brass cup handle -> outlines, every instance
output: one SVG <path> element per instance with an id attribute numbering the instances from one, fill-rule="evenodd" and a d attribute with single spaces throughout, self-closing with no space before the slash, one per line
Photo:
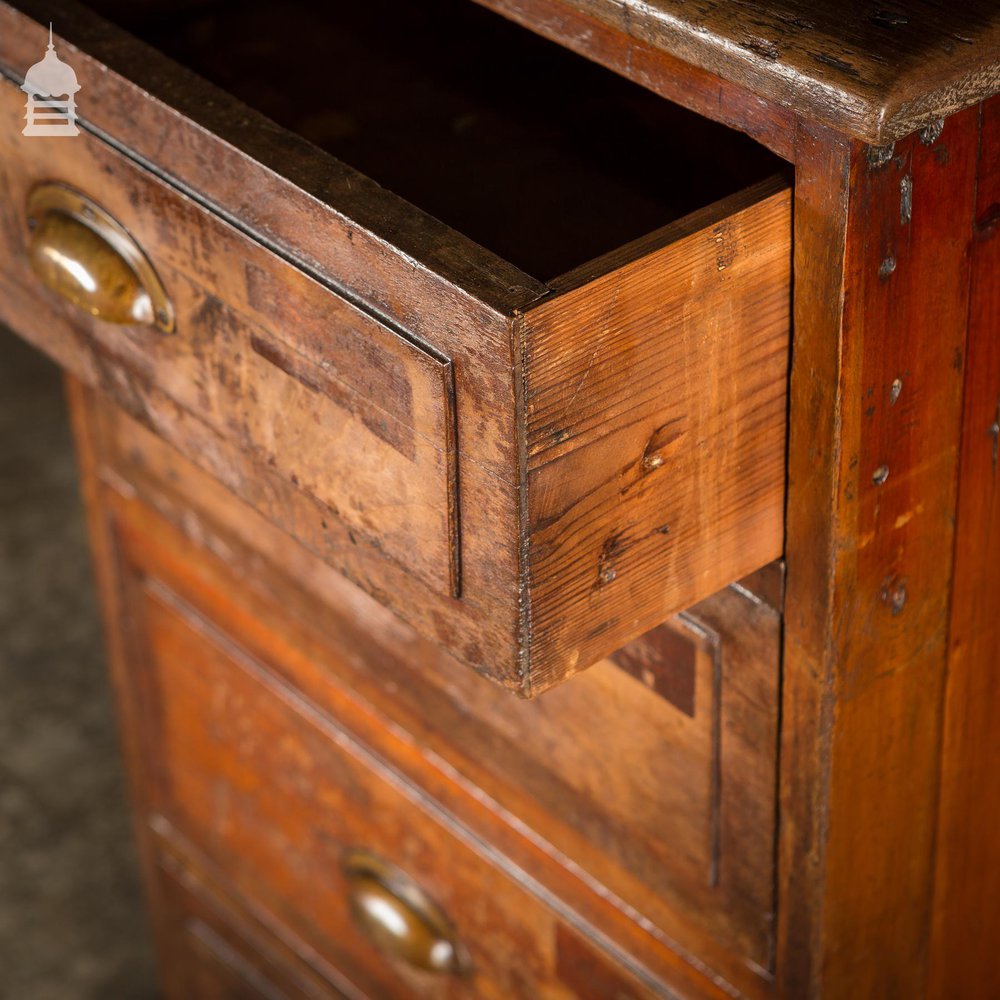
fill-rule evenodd
<path id="1" fill-rule="evenodd" d="M 345 858 L 344 869 L 348 884 L 350 908 L 355 922 L 370 940 L 383 952 L 403 960 L 413 967 L 432 973 L 464 975 L 470 970 L 469 955 L 459 940 L 451 923 L 443 912 L 408 875 L 384 860 L 366 850 L 353 850 Z"/>
<path id="2" fill-rule="evenodd" d="M 85 196 L 61 184 L 43 183 L 32 190 L 27 202 L 28 254 L 32 270 L 49 289 L 94 316 L 111 323 L 131 325 L 148 325 L 170 334 L 174 328 L 174 312 L 170 301 L 151 263 L 127 231 L 105 211 Z"/>

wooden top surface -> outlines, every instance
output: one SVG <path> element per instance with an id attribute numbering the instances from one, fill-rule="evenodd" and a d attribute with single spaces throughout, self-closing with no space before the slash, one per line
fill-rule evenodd
<path id="1" fill-rule="evenodd" d="M 479 0 L 555 38 L 554 25 L 565 12 L 585 14 L 622 31 L 623 35 L 660 49 L 831 127 L 872 144 L 885 144 L 1000 91 L 1000 2 L 994 0 L 715 0 Z"/>

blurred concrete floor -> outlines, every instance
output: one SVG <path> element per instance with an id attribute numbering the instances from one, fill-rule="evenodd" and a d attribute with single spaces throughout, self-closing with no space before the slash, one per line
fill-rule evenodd
<path id="1" fill-rule="evenodd" d="M 150 1000 L 158 995 L 129 822 L 116 725 L 108 683 L 60 372 L 50 363 L 0 327 L 0 999 L 5 1000 Z"/>

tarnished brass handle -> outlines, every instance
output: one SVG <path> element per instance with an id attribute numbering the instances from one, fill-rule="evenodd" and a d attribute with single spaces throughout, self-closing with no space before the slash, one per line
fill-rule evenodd
<path id="1" fill-rule="evenodd" d="M 100 319 L 113 323 L 149 325 L 169 334 L 174 328 L 173 308 L 152 265 L 128 232 L 100 207 L 81 194 L 61 184 L 47 183 L 35 188 L 29 196 L 27 210 L 29 259 L 34 272 L 49 289 Z"/>
<path id="2" fill-rule="evenodd" d="M 394 866 L 367 851 L 355 849 L 345 857 L 344 868 L 348 882 L 351 909 L 356 923 L 380 950 L 403 960 L 412 966 L 425 971 L 446 974 L 466 974 L 470 968 L 469 958 L 447 917 L 411 878 Z"/>

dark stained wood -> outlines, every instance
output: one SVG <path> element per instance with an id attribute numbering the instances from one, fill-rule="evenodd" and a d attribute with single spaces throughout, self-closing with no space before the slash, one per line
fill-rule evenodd
<path id="1" fill-rule="evenodd" d="M 1000 891 L 1000 745 L 997 735 L 997 714 L 1000 709 L 1000 493 L 998 489 L 998 440 L 1000 436 L 1000 140 L 1000 100 L 994 98 L 982 106 L 974 228 L 968 341 L 953 592 L 950 615 L 948 673 L 943 741 L 940 809 L 928 996 L 940 1000 L 1000 995 L 1000 971 L 996 952 Z"/>
<path id="2" fill-rule="evenodd" d="M 796 120 L 794 109 L 767 99 L 719 75 L 680 59 L 670 51 L 623 31 L 619 23 L 589 10 L 586 5 L 548 0 L 476 0 L 483 5 L 552 40 L 638 83 L 665 98 L 710 119 L 746 133 L 782 158 L 793 161 Z M 726 155 L 717 149 L 712 155 Z"/>
<path id="3" fill-rule="evenodd" d="M 696 670 L 697 648 L 691 637 L 665 625 L 655 629 L 612 654 L 611 661 L 644 684 L 679 710 L 692 717 L 695 713 Z"/>
<path id="4" fill-rule="evenodd" d="M 388 0 L 318 6 L 308 0 L 286 0 L 278 20 L 268 0 L 247 0 L 238 7 L 210 2 L 182 9 L 90 0 L 94 7 L 209 81 L 539 279 L 547 280 L 768 175 L 774 170 L 772 157 L 744 137 L 687 111 L 465 0 L 427 0 L 417 5 Z M 302 93 L 316 94 L 318 100 L 301 101 Z"/>
<path id="5" fill-rule="evenodd" d="M 680 222 L 652 240 L 568 275 L 553 285 L 561 295 L 526 310 L 520 330 L 520 393 L 525 411 L 525 684 L 533 692 L 611 652 L 629 638 L 781 554 L 790 290 L 790 196 L 779 181 L 759 186 Z"/>
<path id="6" fill-rule="evenodd" d="M 1000 88 L 1000 14 L 993 0 L 971 0 L 958 6 L 935 0 L 912 0 L 904 5 L 880 7 L 864 1 L 802 0 L 712 0 L 694 5 L 682 0 L 656 0 L 640 3 L 618 0 L 477 0 L 552 38 L 590 49 L 592 43 L 581 39 L 581 16 L 589 17 L 616 32 L 614 68 L 642 80 L 650 50 L 662 52 L 747 90 L 774 105 L 791 107 L 799 117 L 826 125 L 862 141 L 883 146 L 983 99 Z M 722 87 L 723 102 L 731 95 Z"/>
<path id="7" fill-rule="evenodd" d="M 926 972 L 942 696 L 947 657 L 945 627 L 950 589 L 969 274 L 968 263 L 978 138 L 978 111 L 973 109 L 948 119 L 940 138 L 929 144 L 913 135 L 887 160 L 858 145 L 804 127 L 800 134 L 796 194 L 796 342 L 792 368 L 780 811 L 778 983 L 781 996 L 922 996 Z"/>
<path id="8" fill-rule="evenodd" d="M 110 170 L 117 180 L 102 205 L 152 257 L 172 300 L 176 329 L 171 335 L 152 328 L 130 332 L 61 305 L 58 296 L 45 293 L 31 272 L 25 242 L 37 239 L 12 211 L 0 235 L 9 264 L 2 281 L 20 286 L 20 296 L 44 297 L 51 310 L 84 326 L 84 337 L 66 334 L 37 312 L 38 338 L 62 365 L 124 394 L 112 373 L 113 361 L 160 391 L 222 438 L 227 438 L 315 500 L 350 533 L 367 540 L 446 596 L 459 592 L 456 429 L 451 361 L 357 308 L 89 138 L 79 137 L 74 147 L 57 147 L 58 161 L 46 140 L 22 145 L 17 133 L 0 137 L 8 206 L 25 206 L 36 181 L 55 169 L 61 182 L 80 190 L 102 192 Z M 153 424 L 160 420 L 136 388 L 131 398 Z M 20 102 L 12 88 L 3 87 L 0 106 L 13 108 Z M 159 430 L 170 438 L 170 427 L 164 420 Z"/>
<path id="9" fill-rule="evenodd" d="M 189 71 L 126 35 L 74 0 L 61 0 L 44 11 L 29 3 L 0 4 L 0 71 L 20 83 L 24 70 L 38 59 L 47 42 L 49 19 L 61 26 L 54 36 L 88 94 L 85 122 L 178 183 L 194 198 L 212 204 L 239 225 L 319 270 L 328 279 L 386 313 L 411 318 L 420 336 L 445 326 L 442 318 L 485 307 L 481 322 L 493 312 L 534 298 L 541 289 L 537 281 L 347 166 L 203 81 Z M 440 334 L 460 334 L 462 328 L 453 326 Z"/>

